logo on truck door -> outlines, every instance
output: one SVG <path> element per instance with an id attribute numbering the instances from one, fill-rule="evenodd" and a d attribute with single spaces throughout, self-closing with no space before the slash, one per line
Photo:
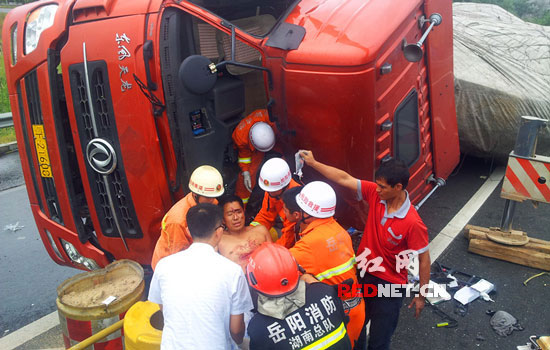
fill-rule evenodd
<path id="1" fill-rule="evenodd" d="M 100 174 L 107 175 L 113 172 L 117 164 L 117 160 L 115 151 L 111 144 L 105 140 L 100 138 L 95 138 L 90 140 L 86 148 L 86 153 L 88 162 L 93 169 Z"/>

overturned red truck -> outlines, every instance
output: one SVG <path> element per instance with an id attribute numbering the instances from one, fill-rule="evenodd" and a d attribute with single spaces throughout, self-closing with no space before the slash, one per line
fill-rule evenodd
<path id="1" fill-rule="evenodd" d="M 41 237 L 51 258 L 57 263 L 90 270 L 115 259 L 129 258 L 148 266 L 160 229 L 161 218 L 186 191 L 188 176 L 198 165 L 209 164 L 221 170 L 230 190 L 237 174 L 235 152 L 231 143 L 231 133 L 241 119 L 255 109 L 266 108 L 280 131 L 279 141 L 287 160 L 299 149 L 312 149 L 318 159 L 369 180 L 384 157 L 398 157 L 410 166 L 411 178 L 408 189 L 412 200 L 417 203 L 429 193 L 438 179 L 446 179 L 459 160 L 458 136 L 454 100 L 452 53 L 452 17 L 450 0 L 297 0 L 169 0 L 132 1 L 110 0 L 42 0 L 11 9 L 4 22 L 2 37 L 8 87 L 19 151 L 32 210 Z M 336 215 L 345 223 L 359 225 L 361 208 L 354 201 L 341 200 Z"/>

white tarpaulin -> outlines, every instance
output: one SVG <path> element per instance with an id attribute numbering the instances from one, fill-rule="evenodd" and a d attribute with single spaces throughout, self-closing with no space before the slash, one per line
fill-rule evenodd
<path id="1" fill-rule="evenodd" d="M 456 105 L 461 152 L 477 156 L 505 158 L 514 147 L 520 118 L 523 115 L 550 119 L 550 27 L 525 22 L 496 5 L 468 3 L 453 3 L 454 69 Z M 550 155 L 550 130 L 548 126 L 539 134 L 537 154 Z"/>

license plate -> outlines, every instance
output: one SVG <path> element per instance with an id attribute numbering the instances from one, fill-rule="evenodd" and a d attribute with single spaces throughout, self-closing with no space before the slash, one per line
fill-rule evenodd
<path id="1" fill-rule="evenodd" d="M 48 178 L 52 178 L 52 173 L 45 135 L 43 125 L 32 125 L 35 144 L 40 171 L 40 176 Z"/>

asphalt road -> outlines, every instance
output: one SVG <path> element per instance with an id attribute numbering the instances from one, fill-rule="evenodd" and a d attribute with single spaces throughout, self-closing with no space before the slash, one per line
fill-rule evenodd
<path id="1" fill-rule="evenodd" d="M 20 162 L 19 153 L 16 151 L 4 155 L 0 155 L 0 192 L 10 188 L 18 186 L 24 185 L 24 180 Z"/>
<path id="2" fill-rule="evenodd" d="M 47 253 L 40 238 L 31 212 L 27 194 L 26 187 L 21 185 L 23 181 L 20 166 L 18 152 L 0 156 L 0 301 L 0 338 L 56 310 L 55 302 L 57 286 L 66 279 L 82 271 L 71 268 L 60 266 L 53 262 Z M 6 225 L 17 225 L 20 229 L 15 231 L 6 229 Z"/>
<path id="3" fill-rule="evenodd" d="M 392 349 L 515 349 L 519 345 L 525 345 L 531 335 L 550 335 L 550 304 L 548 300 L 550 293 L 550 276 L 543 276 L 533 280 L 525 287 L 522 282 L 528 278 L 543 271 L 536 269 L 522 266 L 473 254 L 468 252 L 468 242 L 461 233 L 437 260 L 440 264 L 455 269 L 460 272 L 481 277 L 495 284 L 496 292 L 491 293 L 494 303 L 484 301 L 479 299 L 469 303 L 464 317 L 455 313 L 457 302 L 453 300 L 437 305 L 440 309 L 459 322 L 457 328 L 437 328 L 436 324 L 445 321 L 434 313 L 430 307 L 426 307 L 419 319 L 415 319 L 411 310 L 403 306 L 399 323 L 393 339 Z M 418 212 L 429 229 L 430 241 L 434 238 L 467 202 L 496 166 L 489 161 L 468 157 L 456 175 L 449 178 L 446 186 L 437 191 Z M 542 204 L 535 210 L 530 203 L 518 203 L 512 228 L 525 231 L 531 237 L 550 241 L 550 205 Z M 500 184 L 468 224 L 486 227 L 496 227 L 500 225 L 505 202 L 500 196 Z M 507 337 L 500 337 L 492 329 L 489 322 L 491 317 L 485 314 L 487 310 L 503 310 L 513 315 L 526 330 L 519 332 L 515 331 Z M 432 272 L 436 268 L 432 264 Z"/>

